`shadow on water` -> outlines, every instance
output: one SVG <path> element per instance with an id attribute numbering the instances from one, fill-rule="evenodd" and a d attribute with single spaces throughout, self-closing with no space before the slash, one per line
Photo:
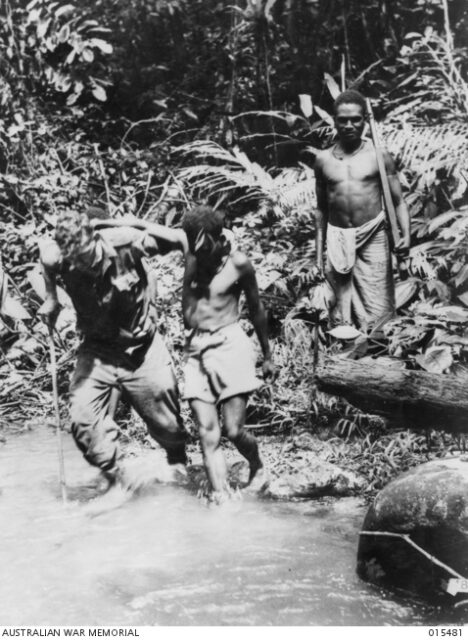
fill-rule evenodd
<path id="1" fill-rule="evenodd" d="M 0 449 L 0 564 L 3 570 L 0 585 L 0 624 L 31 625 L 346 625 L 427 624 L 444 622 L 440 612 L 412 603 L 397 600 L 361 582 L 354 573 L 357 537 L 365 508 L 356 498 L 332 502 L 277 503 L 246 499 L 218 507 L 207 507 L 183 487 L 161 485 L 116 509 L 91 518 L 86 513 L 86 502 L 97 496 L 96 472 L 83 461 L 68 436 L 64 445 L 70 501 L 65 507 L 60 501 L 54 433 L 46 428 L 10 438 Z"/>

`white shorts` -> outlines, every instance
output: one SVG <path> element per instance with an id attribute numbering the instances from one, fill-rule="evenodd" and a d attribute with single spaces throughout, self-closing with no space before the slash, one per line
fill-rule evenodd
<path id="1" fill-rule="evenodd" d="M 184 368 L 185 386 L 184 399 L 196 399 L 215 404 L 234 396 L 248 394 L 261 386 L 261 381 L 257 378 L 255 370 L 256 357 L 252 343 L 238 323 L 233 323 L 212 332 L 207 331 L 195 330 L 190 334 L 185 347 L 185 364 Z"/>

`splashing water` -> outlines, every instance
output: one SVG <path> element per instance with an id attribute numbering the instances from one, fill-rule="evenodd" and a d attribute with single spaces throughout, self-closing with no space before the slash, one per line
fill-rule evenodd
<path id="1" fill-rule="evenodd" d="M 361 582 L 354 573 L 357 538 L 365 507 L 357 499 L 323 502 L 284 503 L 264 502 L 250 498 L 217 507 L 207 507 L 184 487 L 161 485 L 115 509 L 90 518 L 85 503 L 96 496 L 96 472 L 80 456 L 69 436 L 65 435 L 65 459 L 69 498 L 68 505 L 61 504 L 55 438 L 52 430 L 46 427 L 11 437 L 0 449 L 0 568 L 0 623 L 6 625 L 341 625 L 429 624 L 434 613 L 418 604 L 404 604 Z"/>

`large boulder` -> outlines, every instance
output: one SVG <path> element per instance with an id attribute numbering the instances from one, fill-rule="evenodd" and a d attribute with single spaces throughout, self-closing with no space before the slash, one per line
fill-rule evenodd
<path id="1" fill-rule="evenodd" d="M 361 578 L 379 585 L 401 589 L 434 601 L 445 601 L 456 603 L 468 599 L 468 456 L 431 461 L 414 468 L 388 484 L 376 497 L 365 518 L 360 536 L 357 571 Z"/>

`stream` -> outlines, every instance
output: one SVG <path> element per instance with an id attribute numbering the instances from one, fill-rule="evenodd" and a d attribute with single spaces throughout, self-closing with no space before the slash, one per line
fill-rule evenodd
<path id="1" fill-rule="evenodd" d="M 70 436 L 64 433 L 65 467 L 70 500 L 63 506 L 59 487 L 56 437 L 52 428 L 46 426 L 7 437 L 6 443 L 0 444 L 0 625 L 413 625 L 444 623 L 440 613 L 416 603 L 400 600 L 360 581 L 355 574 L 356 546 L 365 506 L 357 499 L 284 503 L 247 498 L 218 507 L 207 506 L 185 488 L 164 484 L 114 510 L 90 517 L 85 504 L 96 495 L 95 480 L 98 474 L 80 456 Z"/>

